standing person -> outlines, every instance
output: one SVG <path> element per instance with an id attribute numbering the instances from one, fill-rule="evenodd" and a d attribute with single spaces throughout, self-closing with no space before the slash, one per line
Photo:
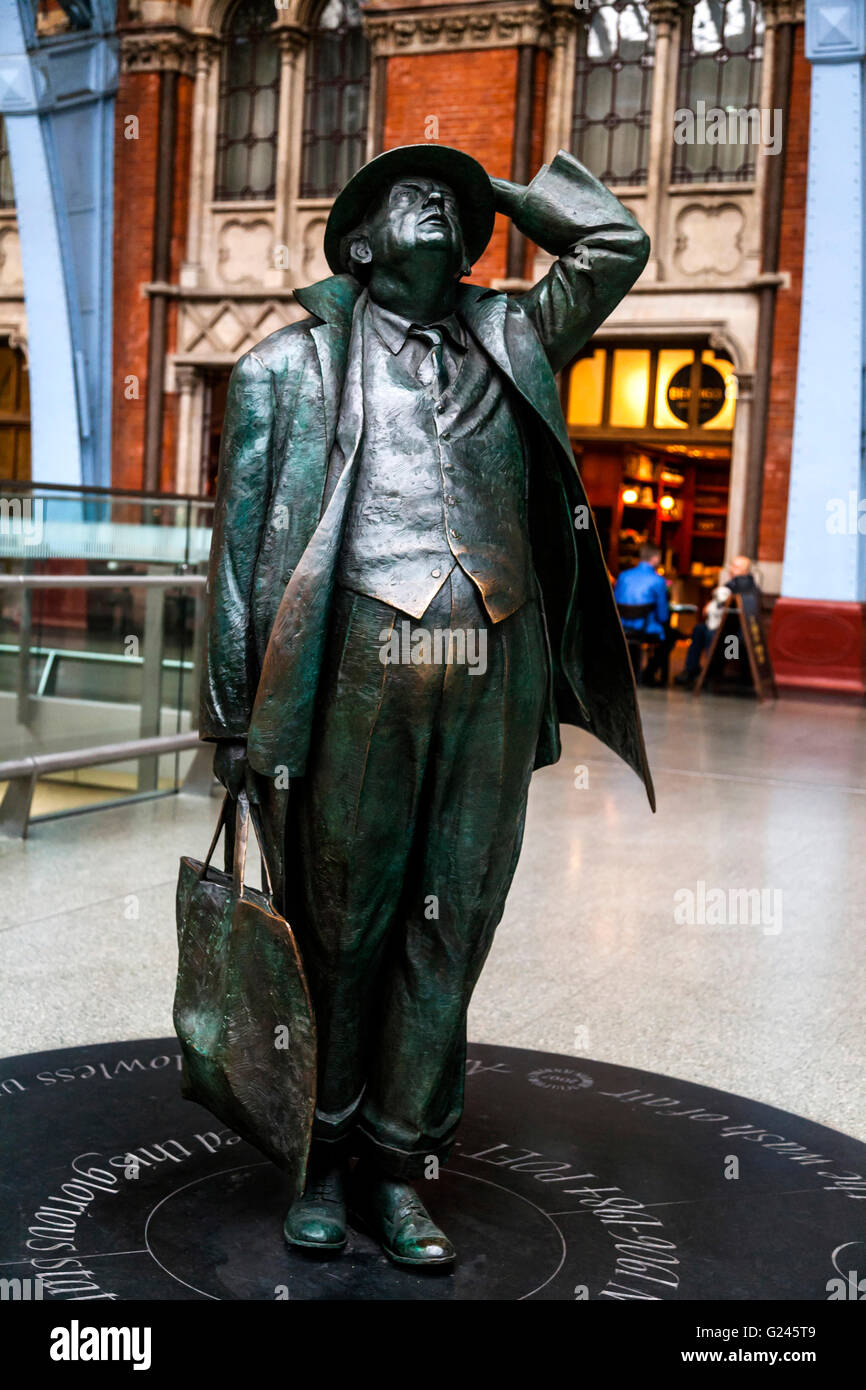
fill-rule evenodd
<path id="1" fill-rule="evenodd" d="M 203 737 L 217 740 L 215 771 L 233 796 L 245 788 L 260 803 L 276 896 L 297 932 L 316 1015 L 319 1055 L 317 1105 L 306 1190 L 287 1215 L 284 1234 L 291 1245 L 334 1250 L 345 1244 L 348 1158 L 361 1155 L 353 1176 L 355 1200 L 390 1256 L 404 1264 L 449 1264 L 455 1253 L 411 1186 L 432 1158 L 446 1159 L 462 1112 L 466 1009 L 500 918 L 520 850 L 530 775 L 560 757 L 559 720 L 588 729 L 626 759 L 652 792 L 628 655 L 564 422 L 554 374 L 570 361 L 636 280 L 647 258 L 648 240 L 630 213 L 574 157 L 562 152 L 526 187 L 489 177 L 475 160 L 455 149 L 426 145 L 387 151 L 357 173 L 334 202 L 324 239 L 333 277 L 295 294 L 311 317 L 280 330 L 242 358 L 233 371 L 223 434 L 210 579 L 209 643 L 201 722 Z M 515 297 L 461 282 L 490 239 L 495 209 L 558 259 L 538 286 Z M 437 633 L 452 650 L 484 650 L 484 665 L 435 660 Z"/>
<path id="2" fill-rule="evenodd" d="M 638 564 L 619 573 L 614 589 L 614 596 L 618 605 L 653 605 L 653 611 L 644 619 L 625 619 L 625 631 L 656 639 L 656 644 L 641 676 L 641 683 L 646 686 L 665 685 L 667 681 L 667 667 L 669 651 L 677 639 L 669 624 L 670 616 L 666 580 L 657 572 L 661 561 L 660 548 L 650 543 L 645 543 L 640 548 Z"/>

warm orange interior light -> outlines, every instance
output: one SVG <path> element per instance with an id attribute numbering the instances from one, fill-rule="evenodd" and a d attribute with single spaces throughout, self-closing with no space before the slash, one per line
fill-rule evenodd
<path id="1" fill-rule="evenodd" d="M 736 406 L 738 381 L 733 366 L 728 360 L 716 357 L 712 351 L 708 350 L 702 353 L 702 361 L 716 368 L 721 374 L 725 381 L 725 402 L 718 414 L 706 423 L 704 428 L 730 430 L 733 428 Z"/>
<path id="2" fill-rule="evenodd" d="M 623 502 L 627 505 L 631 505 L 636 503 L 638 499 L 638 491 L 632 488 L 629 488 L 623 491 L 622 498 Z"/>
<path id="3" fill-rule="evenodd" d="M 615 427 L 642 428 L 646 423 L 649 388 L 650 353 L 648 349 L 623 349 L 617 348 L 614 353 L 610 415 L 610 424 Z"/>
<path id="4" fill-rule="evenodd" d="M 592 357 L 580 359 L 573 367 L 570 378 L 567 417 L 570 425 L 599 426 L 602 422 L 603 394 L 606 357 L 606 349 L 596 349 Z"/>
<path id="5" fill-rule="evenodd" d="M 671 411 L 667 401 L 667 391 L 672 377 L 680 368 L 690 365 L 694 357 L 693 349 L 660 349 L 658 356 L 656 387 L 653 422 L 656 429 L 687 428 L 687 422 L 678 419 Z"/>
<path id="6" fill-rule="evenodd" d="M 675 499 L 669 495 L 665 495 L 660 498 L 659 506 L 666 511 L 670 511 L 675 506 Z"/>

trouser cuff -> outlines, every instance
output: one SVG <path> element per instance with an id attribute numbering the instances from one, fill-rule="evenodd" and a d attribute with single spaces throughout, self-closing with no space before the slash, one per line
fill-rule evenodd
<path id="1" fill-rule="evenodd" d="M 418 1146 L 410 1150 L 398 1148 L 373 1135 L 361 1122 L 356 1127 L 354 1134 L 354 1147 L 360 1157 L 374 1163 L 380 1172 L 393 1179 L 408 1181 L 433 1176 L 430 1170 L 431 1159 L 436 1160 L 440 1166 L 446 1162 L 453 1146 L 454 1138 L 453 1132 L 444 1139 L 421 1141 Z"/>
<path id="2" fill-rule="evenodd" d="M 356 1121 L 357 1114 L 363 1095 L 363 1089 L 352 1102 L 340 1111 L 327 1112 L 317 1108 L 315 1112 L 312 1133 L 312 1145 L 317 1155 L 323 1157 L 331 1154 L 336 1161 L 349 1154 L 351 1149 L 350 1140 Z"/>

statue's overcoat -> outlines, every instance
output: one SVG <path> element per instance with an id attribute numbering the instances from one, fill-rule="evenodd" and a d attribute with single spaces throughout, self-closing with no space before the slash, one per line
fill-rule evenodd
<path id="1" fill-rule="evenodd" d="M 283 852 L 279 824 L 285 798 L 273 792 L 305 771 L 338 557 L 354 481 L 354 460 L 364 423 L 360 392 L 339 477 L 329 468 L 347 373 L 353 310 L 362 286 L 350 275 L 337 275 L 295 293 L 310 316 L 272 334 L 240 359 L 232 372 L 222 440 L 209 584 L 208 647 L 202 693 L 200 731 L 208 739 L 247 738 L 251 763 L 273 797 L 269 852 L 280 880 Z M 604 559 L 569 440 L 554 374 L 569 363 L 636 280 L 647 260 L 649 240 L 627 209 L 573 157 L 562 152 L 534 178 L 512 218 L 522 232 L 557 259 L 536 286 L 518 295 L 462 283 L 456 312 L 512 388 L 528 453 L 530 525 L 533 559 L 542 594 L 550 647 L 553 699 L 539 738 L 536 767 L 556 761 L 560 754 L 559 721 L 587 729 L 627 762 L 643 779 L 652 805 L 653 793 L 641 729 L 634 678 Z"/>

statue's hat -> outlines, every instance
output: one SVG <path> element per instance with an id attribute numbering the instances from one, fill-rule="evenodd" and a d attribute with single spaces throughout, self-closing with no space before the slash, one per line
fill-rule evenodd
<path id="1" fill-rule="evenodd" d="M 435 178 L 448 185 L 457 198 L 465 245 L 470 262 L 474 263 L 482 254 L 491 236 L 494 222 L 494 196 L 490 181 L 481 164 L 463 151 L 447 146 L 426 143 L 398 147 L 384 152 L 362 167 L 348 182 L 338 195 L 331 209 L 324 236 L 324 250 L 329 267 L 337 274 L 345 273 L 346 268 L 341 255 L 342 239 L 361 222 L 375 200 L 398 179 L 413 175 Z"/>

